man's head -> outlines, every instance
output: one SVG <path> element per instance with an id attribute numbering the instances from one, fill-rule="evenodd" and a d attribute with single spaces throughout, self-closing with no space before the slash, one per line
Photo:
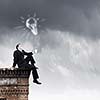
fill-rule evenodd
<path id="1" fill-rule="evenodd" d="M 16 49 L 22 51 L 22 48 L 20 43 L 19 42 L 16 46 Z"/>
<path id="2" fill-rule="evenodd" d="M 16 46 L 17 51 L 20 44 L 19 42 Z"/>

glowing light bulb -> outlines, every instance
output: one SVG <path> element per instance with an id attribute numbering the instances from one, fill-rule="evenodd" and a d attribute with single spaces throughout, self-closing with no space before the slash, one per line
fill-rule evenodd
<path id="1" fill-rule="evenodd" d="M 30 30 L 32 30 L 30 31 L 34 34 L 32 35 L 38 35 L 37 22 L 39 20 L 35 19 L 37 18 L 31 17 L 27 19 L 26 22 L 26 27 Z"/>
<path id="2" fill-rule="evenodd" d="M 33 16 L 29 15 L 27 15 L 27 18 L 24 18 L 22 15 L 20 18 L 23 25 L 22 26 L 18 26 L 14 28 L 17 29 L 21 29 L 25 31 L 28 29 L 30 30 L 33 35 L 38 35 L 38 28 L 41 27 L 40 23 L 45 21 L 45 19 L 43 19 L 36 17 L 36 13 L 35 12 Z"/>

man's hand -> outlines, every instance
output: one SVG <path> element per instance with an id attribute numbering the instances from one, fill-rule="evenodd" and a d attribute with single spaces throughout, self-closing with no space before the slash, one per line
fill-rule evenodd
<path id="1" fill-rule="evenodd" d="M 15 66 L 12 66 L 13 69 L 15 69 Z"/>
<path id="2" fill-rule="evenodd" d="M 30 52 L 31 55 L 34 55 L 32 54 L 34 53 Z"/>
<path id="3" fill-rule="evenodd" d="M 13 70 L 16 68 L 13 66 L 10 68 Z"/>

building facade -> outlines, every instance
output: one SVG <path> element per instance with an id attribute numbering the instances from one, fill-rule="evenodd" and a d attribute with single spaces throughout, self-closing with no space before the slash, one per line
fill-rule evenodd
<path id="1" fill-rule="evenodd" d="M 15 70 L 7 69 L 0 69 L 0 100 L 28 100 L 29 88 L 29 82 L 30 70 L 24 69 L 13 69 Z"/>

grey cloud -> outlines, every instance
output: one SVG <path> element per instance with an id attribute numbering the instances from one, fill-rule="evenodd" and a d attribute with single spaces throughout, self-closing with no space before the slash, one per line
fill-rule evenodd
<path id="1" fill-rule="evenodd" d="M 26 17 L 28 14 L 33 15 L 34 10 L 35 11 L 39 17 L 44 18 L 47 20 L 43 23 L 41 23 L 42 29 L 44 28 L 48 28 L 61 30 L 66 31 L 71 31 L 76 34 L 86 36 L 99 37 L 99 33 L 100 31 L 99 27 L 100 19 L 98 16 L 100 15 L 99 8 L 100 10 L 99 4 L 100 6 L 100 1 L 96 0 L 60 0 L 11 0 L 5 1 L 7 0 L 1 0 L 0 3 L 0 25 L 3 26 L 14 27 L 20 25 L 21 25 L 21 23 L 19 17 L 22 16 Z"/>

